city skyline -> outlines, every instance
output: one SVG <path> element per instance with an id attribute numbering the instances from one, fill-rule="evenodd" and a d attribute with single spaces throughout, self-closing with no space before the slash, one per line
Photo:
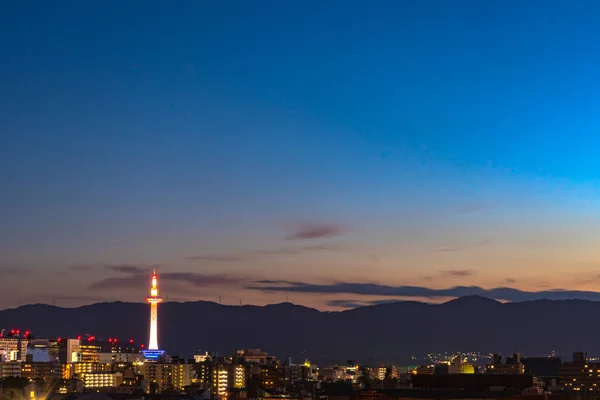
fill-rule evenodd
<path id="1" fill-rule="evenodd" d="M 478 294 L 503 301 L 576 298 L 600 301 L 600 211 L 598 200 L 598 78 L 600 2 L 549 1 L 541 7 L 533 2 L 351 2 L 310 0 L 291 6 L 272 2 L 236 2 L 236 11 L 219 2 L 193 2 L 175 6 L 155 1 L 119 3 L 119 13 L 88 3 L 11 2 L 0 16 L 1 49 L 0 146 L 0 272 L 4 285 L 0 297 L 0 310 L 36 302 L 70 306 L 117 300 L 140 302 L 146 296 L 148 275 L 154 267 L 160 272 L 162 296 L 172 301 L 221 300 L 225 304 L 266 304 L 287 301 L 327 311 L 397 300 L 440 302 L 465 295 Z"/>

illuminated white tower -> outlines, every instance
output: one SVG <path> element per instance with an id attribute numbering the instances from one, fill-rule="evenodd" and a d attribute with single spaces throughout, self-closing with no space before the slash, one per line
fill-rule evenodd
<path id="1" fill-rule="evenodd" d="M 146 297 L 146 302 L 150 304 L 150 318 L 149 341 L 148 350 L 158 350 L 158 331 L 157 324 L 158 316 L 157 312 L 158 308 L 158 304 L 162 302 L 162 298 L 158 295 L 158 284 L 157 286 L 158 277 L 155 269 L 152 276 L 150 296 Z"/>

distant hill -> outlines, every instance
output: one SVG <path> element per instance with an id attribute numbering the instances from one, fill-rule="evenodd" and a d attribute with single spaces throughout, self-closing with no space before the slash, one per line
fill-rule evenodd
<path id="1" fill-rule="evenodd" d="M 436 351 L 477 351 L 509 353 L 516 350 L 525 355 L 545 355 L 554 350 L 568 360 L 573 351 L 585 351 L 598 354 L 600 349 L 596 335 L 600 328 L 600 303 L 578 300 L 552 301 L 545 300 L 513 303 L 502 303 L 476 296 L 468 296 L 442 304 L 402 302 L 363 307 L 341 312 L 326 312 L 286 303 L 263 306 L 227 306 L 209 302 L 163 303 L 159 309 L 160 345 L 172 354 L 190 356 L 199 348 L 228 355 L 242 348 L 260 348 L 282 359 L 291 357 L 298 362 L 305 358 L 321 363 L 345 362 L 350 358 L 369 365 L 383 362 L 407 365 L 410 356 Z M 147 341 L 149 310 L 147 304 L 113 302 L 96 304 L 74 308 L 64 308 L 38 304 L 0 311 L 0 328 L 30 329 L 37 337 L 62 337 L 92 334 L 97 337 L 116 337 L 123 340 Z"/>

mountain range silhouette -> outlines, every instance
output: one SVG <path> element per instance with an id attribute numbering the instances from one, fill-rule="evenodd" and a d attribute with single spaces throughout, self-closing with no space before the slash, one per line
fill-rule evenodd
<path id="1" fill-rule="evenodd" d="M 432 304 L 408 301 L 361 307 L 341 312 L 326 312 L 289 303 L 283 303 L 264 306 L 231 306 L 202 301 L 194 302 L 166 302 L 159 307 L 159 344 L 171 354 L 189 357 L 200 349 L 228 356 L 243 348 L 259 348 L 282 359 L 290 357 L 298 363 L 307 359 L 320 364 L 343 363 L 350 359 L 369 365 L 388 363 L 408 365 L 411 356 L 420 356 L 430 352 L 478 351 L 488 353 L 497 352 L 507 355 L 515 350 L 526 356 L 546 356 L 553 350 L 567 361 L 573 351 L 586 351 L 590 354 L 598 354 L 597 333 L 600 329 L 600 302 L 577 300 L 545 300 L 505 303 L 477 296 L 467 296 L 441 304 Z M 149 306 L 142 303 L 109 302 L 69 308 L 38 304 L 0 311 L 0 328 L 30 330 L 37 338 L 75 337 L 88 334 L 101 338 L 117 338 L 124 341 L 133 339 L 138 343 L 146 343 L 148 334 Z"/>

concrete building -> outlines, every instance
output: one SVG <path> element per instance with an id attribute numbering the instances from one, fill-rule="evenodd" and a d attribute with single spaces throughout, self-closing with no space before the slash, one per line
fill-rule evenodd
<path id="1" fill-rule="evenodd" d="M 456 356 L 450 363 L 448 367 L 448 374 L 475 374 L 475 366 L 471 364 L 464 362 L 463 361 L 460 356 Z"/>
<path id="2" fill-rule="evenodd" d="M 492 363 L 488 365 L 486 369 L 486 373 L 491 374 L 505 375 L 516 374 L 525 374 L 525 365 L 521 362 L 519 353 L 515 353 L 512 357 L 508 357 L 505 363 L 502 362 L 502 357 L 498 354 L 494 354 Z"/>
<path id="3" fill-rule="evenodd" d="M 61 369 L 60 365 L 50 362 L 26 362 L 21 364 L 21 376 L 28 379 L 31 382 L 36 382 L 40 384 L 44 387 L 50 386 L 57 380 L 61 378 Z"/>
<path id="4" fill-rule="evenodd" d="M 60 358 L 61 362 L 69 364 L 73 363 L 82 362 L 82 357 L 80 349 L 81 341 L 80 339 L 66 339 L 63 345 L 61 345 Z"/>
<path id="5" fill-rule="evenodd" d="M 559 379 L 563 386 L 564 391 L 568 393 L 573 393 L 590 398 L 600 398 L 600 363 L 588 363 L 583 353 L 574 353 L 572 362 L 564 363 L 560 366 Z"/>
<path id="6" fill-rule="evenodd" d="M 278 365 L 272 366 L 265 366 L 261 367 L 261 371 L 260 374 L 261 378 L 261 382 L 264 388 L 269 389 L 273 389 L 279 387 L 280 382 L 282 377 L 281 370 L 280 372 Z"/>
<path id="7" fill-rule="evenodd" d="M 263 352 L 259 349 L 248 349 L 244 350 L 238 350 L 237 355 L 240 358 L 246 363 L 260 364 L 260 365 L 273 363 L 275 359 L 274 357 L 270 356 L 265 352 Z"/>
<path id="8" fill-rule="evenodd" d="M 337 366 L 327 367 L 320 370 L 319 378 L 324 381 L 331 382 L 335 382 L 343 380 L 345 373 L 345 369 Z"/>
<path id="9" fill-rule="evenodd" d="M 105 372 L 110 371 L 111 366 L 107 364 L 97 363 L 89 363 L 77 362 L 79 363 L 61 364 L 62 370 L 61 375 L 63 379 L 69 379 L 77 377 L 81 378 L 84 374 L 88 373 L 92 373 Z"/>
<path id="10" fill-rule="evenodd" d="M 196 363 L 201 363 L 206 362 L 206 361 L 211 359 L 212 358 L 210 354 L 208 352 L 205 352 L 196 354 L 193 356 L 195 364 Z"/>
<path id="11" fill-rule="evenodd" d="M 27 383 L 25 380 L 25 383 L 21 382 L 0 382 L 0 399 L 13 400 L 34 400 L 43 398 L 43 393 L 39 385 L 32 383 Z"/>
<path id="12" fill-rule="evenodd" d="M 150 362 L 146 362 L 139 366 L 139 371 L 143 377 L 144 385 L 146 392 L 150 393 L 154 392 L 159 393 L 163 392 L 168 389 L 181 390 L 186 386 L 190 386 L 196 373 L 193 364 L 167 364 Z"/>
<path id="13" fill-rule="evenodd" d="M 46 354 L 50 361 L 56 363 L 60 363 L 60 347 L 58 342 L 53 340 L 45 339 L 33 339 L 29 341 L 28 350 L 28 356 L 30 353 L 33 357 L 32 361 L 46 361 L 36 359 L 36 355 L 38 357 Z"/>
<path id="14" fill-rule="evenodd" d="M 87 362 L 89 363 L 100 362 L 100 358 L 101 346 L 93 344 L 87 343 L 80 343 L 79 347 L 80 357 L 80 362 Z M 76 362 L 75 360 L 71 362 Z"/>
<path id="15" fill-rule="evenodd" d="M 28 341 L 26 338 L 16 337 L 0 337 L 0 362 L 15 361 L 26 361 Z"/>
<path id="16" fill-rule="evenodd" d="M 180 391 L 185 387 L 191 385 L 193 379 L 195 375 L 194 365 L 192 364 L 180 363 L 182 364 L 172 364 L 171 382 L 171 386 L 176 390 Z"/>
<path id="17" fill-rule="evenodd" d="M 10 361 L 6 362 L 0 362 L 0 377 L 3 378 L 17 377 L 21 377 L 21 362 L 17 361 Z"/>
<path id="18" fill-rule="evenodd" d="M 374 378 L 378 380 L 383 381 L 386 377 L 387 372 L 387 368 L 383 365 L 379 365 L 381 366 L 375 368 L 374 371 Z"/>
<path id="19" fill-rule="evenodd" d="M 524 374 L 508 374 L 504 375 L 494 374 L 416 374 L 412 376 L 412 387 L 416 389 L 420 388 L 430 390 L 445 389 L 471 391 L 486 391 L 492 388 L 504 388 L 501 390 L 513 390 L 519 393 L 526 389 L 533 387 L 533 376 Z"/>
<path id="20" fill-rule="evenodd" d="M 90 373 L 86 373 L 82 375 L 82 379 L 84 386 L 84 388 L 89 389 L 110 388 L 114 388 L 120 385 L 123 381 L 123 376 L 121 372 L 92 372 Z"/>
<path id="21" fill-rule="evenodd" d="M 229 372 L 227 366 L 217 366 L 213 371 L 213 386 L 216 392 L 220 396 L 226 396 L 228 387 L 228 382 Z"/>
<path id="22" fill-rule="evenodd" d="M 196 363 L 194 366 L 195 372 L 195 376 L 193 379 L 193 383 L 202 385 L 206 384 L 208 385 L 212 383 L 213 379 L 213 364 L 208 362 L 201 363 Z"/>
<path id="23" fill-rule="evenodd" d="M 98 354 L 98 361 L 103 364 L 122 363 L 136 363 L 144 361 L 144 355 L 141 353 L 134 353 L 120 352 L 102 352 Z"/>

